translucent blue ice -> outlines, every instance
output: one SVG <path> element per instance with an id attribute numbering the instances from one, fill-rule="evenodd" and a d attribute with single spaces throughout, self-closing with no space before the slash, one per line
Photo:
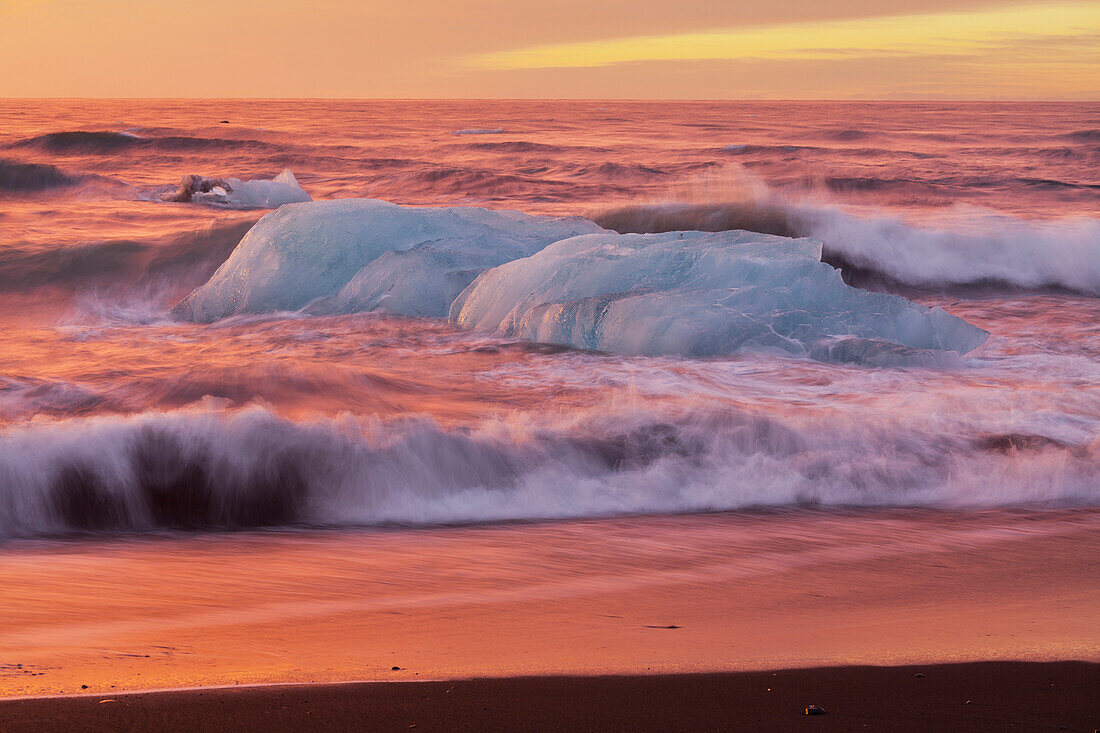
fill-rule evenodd
<path id="1" fill-rule="evenodd" d="M 787 238 L 740 231 L 712 233 L 685 232 L 639 235 L 597 234 L 562 240 L 529 257 L 508 263 L 482 273 L 453 303 L 449 317 L 460 327 L 496 331 L 509 337 L 624 354 L 710 356 L 755 349 L 829 360 L 887 365 L 942 362 L 944 350 L 964 354 L 984 342 L 987 333 L 938 308 L 922 307 L 899 296 L 860 290 L 844 284 L 838 270 L 820 261 L 821 245 L 816 240 Z"/>
<path id="2" fill-rule="evenodd" d="M 331 311 L 385 310 L 396 314 L 445 317 L 454 298 L 481 270 L 533 253 L 555 241 L 582 233 L 603 231 L 600 227 L 582 218 L 559 219 L 471 207 L 432 208 L 404 207 L 378 200 L 348 199 L 286 205 L 265 216 L 250 230 L 216 274 L 177 305 L 174 312 L 183 319 L 207 322 L 235 314 L 298 310 L 320 298 L 329 298 L 323 309 Z"/>

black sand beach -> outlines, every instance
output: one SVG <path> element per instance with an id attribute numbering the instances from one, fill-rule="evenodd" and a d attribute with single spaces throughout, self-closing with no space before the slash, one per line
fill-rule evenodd
<path id="1" fill-rule="evenodd" d="M 542 677 L 422 682 L 357 683 L 328 685 L 262 686 L 0 701 L 0 729 L 17 733 L 36 731 L 258 731 L 346 730 L 707 731 L 1005 731 L 1093 731 L 1100 723 L 1100 665 L 1080 662 L 1049 663 L 995 662 L 901 667 L 849 667 L 718 674 L 589 677 Z M 808 704 L 823 707 L 825 715 L 805 716 Z"/>

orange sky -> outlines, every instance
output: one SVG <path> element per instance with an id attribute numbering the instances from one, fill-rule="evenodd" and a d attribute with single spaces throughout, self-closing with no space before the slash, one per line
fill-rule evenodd
<path id="1" fill-rule="evenodd" d="M 795 0 L 464 0 L 0 0 L 0 96 L 271 97 L 389 97 L 816 98 L 1100 99 L 1100 1 L 1054 0 L 1040 4 L 982 0 L 833 0 L 825 4 Z"/>

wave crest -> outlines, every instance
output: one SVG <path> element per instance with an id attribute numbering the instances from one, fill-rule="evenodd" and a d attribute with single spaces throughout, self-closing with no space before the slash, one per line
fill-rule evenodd
<path id="1" fill-rule="evenodd" d="M 141 144 L 141 139 L 132 134 L 108 131 L 63 131 L 40 135 L 14 143 L 12 147 L 34 147 L 51 153 L 70 154 L 112 154 Z"/>
<path id="2" fill-rule="evenodd" d="M 1061 137 L 1079 142 L 1100 142 L 1100 129 L 1085 129 L 1066 133 Z"/>
<path id="3" fill-rule="evenodd" d="M 211 227 L 201 231 L 160 241 L 118 240 L 32 249 L 14 246 L 0 249 L 0 291 L 19 292 L 44 287 L 89 288 L 124 296 L 134 296 L 155 286 L 162 298 L 172 298 L 182 290 L 188 290 L 208 277 L 229 255 L 253 222 L 247 221 Z"/>
<path id="4" fill-rule="evenodd" d="M 0 159 L 0 192 L 32 192 L 74 185 L 80 180 L 51 165 L 41 164 L 16 162 Z"/>
<path id="5" fill-rule="evenodd" d="M 1081 217 L 1034 221 L 973 207 L 958 206 L 939 211 L 935 225 L 925 225 L 890 216 L 858 216 L 835 206 L 794 203 L 769 190 L 761 194 L 725 203 L 665 203 L 637 205 L 594 212 L 590 216 L 599 226 L 623 233 L 655 233 L 684 230 L 717 231 L 740 229 L 790 237 L 813 237 L 823 242 L 823 260 L 841 269 L 847 283 L 860 287 L 906 292 L 923 291 L 951 293 L 984 292 L 1070 292 L 1092 296 L 1100 295 L 1100 219 Z"/>
<path id="6" fill-rule="evenodd" d="M 795 212 L 781 202 L 751 201 L 741 202 L 704 204 L 676 203 L 619 207 L 590 214 L 590 218 L 601 227 L 622 233 L 662 233 L 676 231 L 710 231 L 743 230 L 789 237 L 803 236 L 804 227 Z"/>
<path id="7" fill-rule="evenodd" d="M 104 131 L 63 131 L 43 134 L 13 143 L 11 147 L 30 147 L 53 154 L 68 155 L 111 155 L 135 149 L 149 149 L 181 152 L 194 151 L 254 150 L 262 151 L 280 148 L 276 144 L 260 140 L 224 138 L 208 138 L 175 135 L 151 137 L 143 137 L 126 132 Z"/>
<path id="8" fill-rule="evenodd" d="M 943 431 L 944 425 L 876 424 L 830 417 L 827 423 L 789 423 L 740 411 L 705 409 L 662 414 L 649 411 L 598 411 L 557 423 L 491 422 L 473 429 L 447 429 L 426 418 L 387 422 L 346 419 L 306 424 L 288 422 L 257 406 L 229 414 L 206 408 L 134 416 L 42 422 L 5 431 L 0 450 L 0 537 L 46 536 L 79 532 L 228 529 L 291 525 L 423 524 L 717 510 L 770 506 L 990 506 L 1037 502 L 1096 505 L 1100 445 L 1070 445 L 1051 439 Z"/>

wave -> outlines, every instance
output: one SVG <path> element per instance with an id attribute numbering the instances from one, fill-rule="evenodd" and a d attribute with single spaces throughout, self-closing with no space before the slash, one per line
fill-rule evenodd
<path id="1" fill-rule="evenodd" d="M 1037 178 L 1018 178 L 1014 180 L 1027 186 L 1038 188 L 1057 189 L 1067 189 L 1090 190 L 1100 191 L 1100 184 L 1078 183 L 1059 180 L 1055 179 Z"/>
<path id="2" fill-rule="evenodd" d="M 1038 158 L 1047 160 L 1060 162 L 1065 161 L 1070 162 L 1076 159 L 1095 159 L 1100 152 L 1100 148 L 1093 146 L 1065 146 L 1043 147 L 1032 144 L 1027 146 L 972 147 L 959 149 L 953 151 L 955 155 L 964 156 L 984 157 L 990 159 L 999 159 L 1016 158 L 1027 160 Z"/>
<path id="3" fill-rule="evenodd" d="M 22 163 L 0 159 L 0 192 L 33 192 L 75 185 L 81 179 L 69 175 L 52 165 L 29 163 Z"/>
<path id="4" fill-rule="evenodd" d="M 834 176 L 820 178 L 804 178 L 803 186 L 813 189 L 817 183 L 829 191 L 843 193 L 892 192 L 959 191 L 967 192 L 975 190 L 1021 188 L 1052 191 L 1061 190 L 1078 190 L 1083 191 L 1100 190 L 1100 184 L 1078 183 L 1053 179 L 1018 177 L 974 176 L 933 179 L 924 179 L 900 177 Z"/>
<path id="5" fill-rule="evenodd" d="M 902 149 L 866 147 L 861 148 L 843 147 L 828 147 L 797 144 L 776 144 L 732 144 L 719 148 L 713 148 L 708 151 L 716 154 L 739 155 L 768 155 L 775 154 L 786 155 L 799 154 L 828 155 L 848 157 L 879 159 L 909 158 L 923 160 L 938 158 L 943 156 L 935 153 L 925 153 Z"/>
<path id="6" fill-rule="evenodd" d="M 1087 129 L 1069 132 L 1060 136 L 1064 138 L 1079 142 L 1100 142 L 1100 129 Z"/>
<path id="7" fill-rule="evenodd" d="M 816 135 L 822 138 L 840 141 L 850 141 L 863 140 L 881 136 L 882 133 L 855 128 L 840 128 L 831 130 L 823 130 Z"/>
<path id="8" fill-rule="evenodd" d="M 589 176 L 601 179 L 615 181 L 635 181 L 644 182 L 662 178 L 667 178 L 669 174 L 667 171 L 652 167 L 638 164 L 624 164 L 609 162 L 588 166 L 581 166 L 575 169 L 574 174 L 581 176 Z"/>
<path id="9" fill-rule="evenodd" d="M 793 203 L 772 191 L 760 196 L 730 203 L 672 203 L 637 205 L 596 212 L 589 216 L 600 226 L 627 234 L 687 230 L 716 231 L 739 229 L 791 237 L 814 237 L 823 242 L 823 260 L 841 269 L 847 283 L 860 287 L 901 292 L 926 291 L 959 294 L 1009 292 L 1070 292 L 1092 296 L 1100 295 L 1100 219 L 1081 217 L 1034 221 L 972 207 L 957 206 L 937 212 L 936 225 L 921 225 L 890 216 L 857 216 L 834 206 Z"/>
<path id="10" fill-rule="evenodd" d="M 505 141 L 501 142 L 486 142 L 470 143 L 463 146 L 468 149 L 515 153 L 559 153 L 568 150 L 562 146 L 528 141 Z"/>
<path id="11" fill-rule="evenodd" d="M 107 131 L 64 131 L 40 135 L 13 143 L 11 147 L 33 147 L 52 153 L 112 154 L 141 144 L 142 140 L 133 134 Z"/>
<path id="12" fill-rule="evenodd" d="M 40 414 L 63 416 L 72 416 L 91 413 L 95 409 L 110 405 L 108 397 L 84 385 L 62 380 L 52 380 L 11 376 L 0 376 L 0 421 L 12 421 Z"/>
<path id="13" fill-rule="evenodd" d="M 775 143 L 770 144 L 742 143 L 744 144 L 731 144 L 718 148 L 707 148 L 706 152 L 719 156 L 757 156 L 765 159 L 783 157 L 787 160 L 794 160 L 809 156 L 820 158 L 867 159 L 874 161 L 891 161 L 908 164 L 912 160 L 932 160 L 945 158 L 945 153 L 921 152 L 901 148 L 877 147 L 815 146 L 811 145 Z M 1070 146 L 1040 147 L 1033 140 L 1028 146 L 972 147 L 953 149 L 952 156 L 979 156 L 992 159 L 1017 158 L 1031 159 L 1038 158 L 1056 161 L 1086 160 L 1095 157 L 1097 150 L 1094 146 Z M 1015 179 L 1005 178 L 1008 183 Z M 1085 137 L 1080 141 L 1089 142 Z M 960 179 L 961 186 L 966 182 Z"/>
<path id="14" fill-rule="evenodd" d="M 136 149 L 150 149 L 181 152 L 222 151 L 229 150 L 262 151 L 280 149 L 279 145 L 260 140 L 244 139 L 209 138 L 186 136 L 141 137 L 130 133 L 107 131 L 65 131 L 45 134 L 12 143 L 11 148 L 30 147 L 54 154 L 109 155 Z"/>
<path id="15" fill-rule="evenodd" d="M 418 193 L 425 193 L 437 196 L 443 194 L 480 197 L 495 197 L 526 194 L 535 191 L 544 191 L 549 188 L 563 188 L 572 184 L 556 180 L 511 174 L 498 173 L 487 170 L 461 167 L 448 168 L 437 168 L 397 173 L 386 179 L 378 181 L 375 185 L 388 191 L 398 191 L 405 196 Z"/>
<path id="16" fill-rule="evenodd" d="M 899 285 L 934 291 L 953 292 L 976 289 L 987 292 L 1069 292 L 1100 297 L 1100 219 L 1079 217 L 1045 221 L 1031 221 L 972 207 L 956 207 L 940 212 L 935 226 L 918 226 L 892 216 L 861 218 L 828 208 L 806 211 L 803 225 L 825 245 L 823 259 L 841 268 L 852 282 L 863 287 L 898 289 Z"/>
<path id="17" fill-rule="evenodd" d="M 164 299 L 173 298 L 207 279 L 228 256 L 254 222 L 248 221 L 210 227 L 201 231 L 160 240 L 142 241 L 120 240 L 35 248 L 12 246 L 0 248 L 0 292 L 22 292 L 44 287 L 61 287 L 74 290 L 89 289 L 132 296 L 142 292 L 158 291 Z"/>
<path id="18" fill-rule="evenodd" d="M 744 230 L 789 237 L 807 236 L 802 218 L 791 207 L 780 201 L 761 200 L 757 201 L 699 204 L 687 203 L 643 204 L 614 208 L 588 214 L 590 218 L 601 227 L 622 233 L 662 233 L 676 231 L 710 231 Z"/>
<path id="19" fill-rule="evenodd" d="M 661 414 L 649 411 L 597 411 L 557 422 L 491 422 L 473 429 L 447 429 L 426 418 L 390 421 L 343 419 L 309 423 L 288 422 L 257 406 L 231 413 L 201 407 L 177 412 L 36 422 L 0 433 L 0 538 L 32 537 L 91 532 L 138 532 L 156 530 L 226 530 L 295 525 L 433 524 L 799 506 L 934 506 L 977 507 L 1039 503 L 1096 505 L 1100 444 L 1074 445 L 1040 435 L 965 433 L 957 425 L 871 424 L 861 420 L 790 423 L 735 410 L 700 410 Z"/>
<path id="20" fill-rule="evenodd" d="M 798 153 L 811 152 L 815 153 L 822 152 L 833 152 L 833 149 L 824 147 L 788 144 L 731 144 L 721 148 L 711 149 L 711 152 L 744 155 L 762 153 Z"/>

